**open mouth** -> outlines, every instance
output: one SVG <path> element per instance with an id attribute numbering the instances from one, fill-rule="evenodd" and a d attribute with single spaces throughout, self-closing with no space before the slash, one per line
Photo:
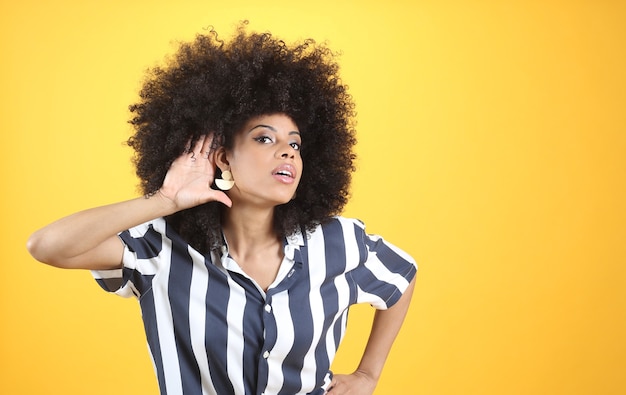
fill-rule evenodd
<path id="1" fill-rule="evenodd" d="M 291 184 L 295 182 L 297 175 L 297 171 L 293 164 L 283 163 L 274 169 L 272 173 L 273 177 L 282 183 Z"/>
<path id="2" fill-rule="evenodd" d="M 274 175 L 285 176 L 287 177 L 294 178 L 294 176 L 292 172 L 287 170 L 279 170 L 275 172 Z"/>
<path id="3" fill-rule="evenodd" d="M 277 167 L 273 170 L 272 175 L 277 176 L 282 178 L 286 178 L 295 179 L 296 175 L 296 171 L 295 167 L 291 164 L 281 164 L 281 165 Z"/>

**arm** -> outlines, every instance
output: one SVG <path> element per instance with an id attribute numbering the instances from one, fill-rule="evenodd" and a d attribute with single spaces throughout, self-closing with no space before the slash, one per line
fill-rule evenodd
<path id="1" fill-rule="evenodd" d="M 392 345 L 401 327 L 407 313 L 415 284 L 415 277 L 398 302 L 387 310 L 378 310 L 375 315 L 372 327 L 366 348 L 356 371 L 349 375 L 334 375 L 329 391 L 332 395 L 351 394 L 369 395 L 373 393 Z"/>
<path id="2" fill-rule="evenodd" d="M 26 244 L 31 255 L 39 261 L 61 268 L 86 269 L 109 269 L 120 267 L 122 261 L 123 245 L 117 234 L 122 231 L 131 227 L 171 212 L 171 204 L 161 194 L 157 193 L 149 199 L 140 198 L 82 211 L 61 219 L 33 233 Z"/>
<path id="3" fill-rule="evenodd" d="M 210 188 L 214 175 L 214 155 L 207 155 L 210 145 L 211 138 L 201 138 L 190 153 L 185 153 L 173 162 L 159 191 L 148 198 L 143 197 L 83 211 L 61 219 L 33 233 L 27 243 L 28 250 L 35 259 L 51 265 L 63 268 L 98 269 L 111 269 L 120 267 L 124 247 L 117 234 L 122 231 L 153 219 L 171 214 L 181 210 L 214 200 L 230 206 L 230 199 L 222 192 Z"/>

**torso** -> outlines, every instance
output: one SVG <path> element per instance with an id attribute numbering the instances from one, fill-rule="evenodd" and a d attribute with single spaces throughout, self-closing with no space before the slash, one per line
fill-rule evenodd
<path id="1" fill-rule="evenodd" d="M 321 395 L 330 381 L 330 365 L 345 332 L 348 307 L 355 303 L 369 303 L 381 309 L 394 303 L 415 273 L 415 267 L 402 252 L 378 239 L 368 237 L 357 221 L 337 218 L 304 235 L 296 234 L 284 239 L 281 253 L 272 248 L 260 249 L 268 254 L 257 254 L 254 261 L 244 259 L 241 267 L 233 258 L 227 248 L 204 255 L 192 248 L 160 218 L 124 232 L 120 236 L 126 245 L 124 270 L 97 273 L 100 284 L 107 289 L 127 296 L 134 295 L 139 298 L 150 351 L 162 393 L 204 393 L 208 394 L 279 393 Z"/>

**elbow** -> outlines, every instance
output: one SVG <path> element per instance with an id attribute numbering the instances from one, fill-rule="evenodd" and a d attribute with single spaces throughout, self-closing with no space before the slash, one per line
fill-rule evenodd
<path id="1" fill-rule="evenodd" d="M 35 232 L 27 239 L 26 247 L 31 256 L 38 261 L 45 263 L 46 259 L 45 258 L 44 248 L 42 248 L 42 241 L 40 235 L 39 237 L 39 232 Z"/>
<path id="2" fill-rule="evenodd" d="M 26 245 L 27 250 L 34 259 L 40 262 L 54 266 L 60 266 L 57 264 L 55 264 L 54 253 L 50 247 L 51 243 L 47 239 L 46 237 L 42 235 L 42 230 L 33 233 L 28 239 Z"/>

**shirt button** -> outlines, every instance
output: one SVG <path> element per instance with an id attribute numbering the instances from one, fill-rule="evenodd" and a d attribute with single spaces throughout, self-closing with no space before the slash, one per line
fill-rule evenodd
<path id="1" fill-rule="evenodd" d="M 268 313 L 270 313 L 272 309 L 270 305 L 268 304 L 266 304 L 265 307 L 265 311 Z"/>
<path id="2" fill-rule="evenodd" d="M 265 351 L 263 354 L 263 358 L 266 359 L 268 358 L 270 354 L 269 351 Z"/>

